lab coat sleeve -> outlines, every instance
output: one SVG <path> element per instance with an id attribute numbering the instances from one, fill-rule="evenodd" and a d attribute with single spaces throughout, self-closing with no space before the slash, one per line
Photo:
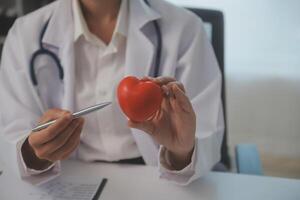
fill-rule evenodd
<path id="1" fill-rule="evenodd" d="M 184 185 L 188 184 L 194 180 L 207 174 L 220 159 L 221 145 L 224 131 L 223 112 L 221 98 L 221 88 L 222 78 L 216 58 L 211 45 L 206 35 L 202 21 L 198 18 L 190 22 L 185 29 L 189 32 L 184 32 L 180 46 L 182 46 L 182 53 L 180 51 L 175 74 L 175 78 L 184 84 L 187 94 L 191 101 L 197 118 L 196 123 L 196 143 L 191 162 L 186 168 L 180 171 L 173 171 L 169 169 L 164 162 L 163 149 L 160 150 L 159 168 L 161 173 L 161 177 L 180 184 Z"/>
<path id="2" fill-rule="evenodd" d="M 166 154 L 167 150 L 165 147 L 161 146 L 159 152 L 159 169 L 161 173 L 161 178 L 166 179 L 172 181 L 176 181 L 174 182 L 181 185 L 185 185 L 189 183 L 190 177 L 194 174 L 195 170 L 195 162 L 196 164 L 195 158 L 198 146 L 198 145 L 196 140 L 194 150 L 191 159 L 191 161 L 187 166 L 180 170 L 174 170 L 171 163 L 168 160 Z"/>
<path id="3" fill-rule="evenodd" d="M 28 78 L 28 65 L 29 61 L 27 58 L 24 45 L 20 42 L 22 37 L 18 28 L 18 19 L 7 36 L 3 50 L 0 71 L 0 151 L 0 157 L 4 162 L 8 169 L 13 170 L 17 175 L 19 177 L 33 184 L 38 184 L 46 181 L 58 175 L 60 170 L 59 162 L 57 163 L 46 172 L 44 171 L 34 171 L 27 168 L 22 158 L 21 149 L 23 143 L 30 133 L 31 128 L 35 125 L 42 112 L 38 105 L 37 98 L 32 86 Z"/>

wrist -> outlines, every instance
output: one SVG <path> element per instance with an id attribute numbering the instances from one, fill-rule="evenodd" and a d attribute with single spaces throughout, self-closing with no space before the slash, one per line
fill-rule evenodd
<path id="1" fill-rule="evenodd" d="M 179 151 L 174 151 L 166 149 L 165 157 L 168 164 L 170 166 L 174 169 L 177 170 L 181 170 L 183 169 L 191 163 L 192 157 L 194 150 L 195 145 L 193 145 L 189 150 Z"/>
<path id="2" fill-rule="evenodd" d="M 47 160 L 39 159 L 36 155 L 33 149 L 30 145 L 27 138 L 23 144 L 21 148 L 21 152 L 23 159 L 23 160 L 28 168 L 36 170 L 43 170 L 50 166 L 53 163 Z"/>

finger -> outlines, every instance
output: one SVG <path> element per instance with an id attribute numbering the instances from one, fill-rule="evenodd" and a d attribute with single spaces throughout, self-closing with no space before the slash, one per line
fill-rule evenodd
<path id="1" fill-rule="evenodd" d="M 162 111 L 162 108 L 160 108 L 146 121 L 153 121 L 155 119 L 160 119 Z"/>
<path id="2" fill-rule="evenodd" d="M 167 97 L 169 98 L 163 98 L 161 105 L 161 110 L 163 111 L 170 112 L 172 109 L 172 105 L 171 107 L 170 101 L 171 97 Z"/>
<path id="3" fill-rule="evenodd" d="M 80 136 L 82 132 L 83 128 L 83 124 L 78 130 L 77 129 L 75 135 L 76 133 L 77 137 L 72 144 L 69 150 L 65 151 L 64 155 L 63 153 L 62 155 L 60 159 L 60 160 L 64 160 L 68 158 L 70 155 L 71 154 L 72 154 L 79 145 L 80 143 Z"/>
<path id="4" fill-rule="evenodd" d="M 140 122 L 134 122 L 130 120 L 128 121 L 128 125 L 131 129 L 132 128 L 138 129 L 147 133 L 151 135 L 155 133 L 155 126 L 149 121 L 138 123 Z"/>
<path id="5" fill-rule="evenodd" d="M 168 92 L 166 96 L 167 98 L 171 98 L 174 97 L 172 86 L 173 85 L 169 83 L 169 84 L 163 86 L 165 89 L 166 87 L 166 89 Z"/>
<path id="6" fill-rule="evenodd" d="M 172 91 L 170 90 L 171 86 L 170 87 L 166 87 L 166 85 L 175 84 L 177 84 L 182 91 L 185 92 L 185 90 L 184 85 L 180 82 L 176 81 L 176 79 L 172 77 L 160 77 L 156 78 L 148 77 L 143 77 L 141 80 L 147 81 L 148 80 L 152 81 L 156 83 L 161 86 L 162 89 L 164 94 L 167 96 L 173 95 L 171 93 Z"/>
<path id="7" fill-rule="evenodd" d="M 38 132 L 33 132 L 29 137 L 29 142 L 32 146 L 36 147 L 42 144 L 44 144 L 52 140 L 69 125 L 72 121 L 72 116 L 71 114 L 67 114 L 62 117 L 58 119 L 57 120 L 54 124 L 51 125 L 47 128 Z"/>
<path id="8" fill-rule="evenodd" d="M 82 132 L 84 124 L 82 124 L 74 133 L 75 135 L 73 141 L 70 142 L 70 148 L 63 153 L 60 159 L 63 160 L 67 158 L 78 146 L 80 143 L 80 136 Z"/>
<path id="9" fill-rule="evenodd" d="M 192 104 L 191 103 L 189 99 L 185 94 L 179 87 L 179 86 L 175 84 L 175 85 L 172 86 L 172 88 L 174 95 L 175 99 L 171 100 L 174 102 L 175 101 L 176 105 L 177 103 L 179 107 L 186 112 L 192 112 L 193 110 Z M 177 109 L 179 108 L 175 106 L 175 109 Z M 173 105 L 174 107 L 174 104 Z"/>
<path id="10" fill-rule="evenodd" d="M 176 82 L 171 82 L 167 84 L 169 88 L 170 86 L 172 89 L 173 85 L 177 85 L 179 88 L 180 89 L 183 91 L 184 94 L 186 92 L 185 89 L 184 85 L 180 82 L 178 81 L 174 81 Z"/>
<path id="11" fill-rule="evenodd" d="M 39 124 L 51 121 L 51 120 L 55 120 L 62 117 L 62 116 L 66 115 L 71 114 L 71 112 L 66 110 L 58 109 L 51 109 L 47 111 L 46 111 L 42 117 L 40 118 L 39 123 Z"/>
<path id="12" fill-rule="evenodd" d="M 160 109 L 157 111 L 147 119 L 147 121 L 151 121 L 155 119 L 160 111 Z"/>
<path id="13" fill-rule="evenodd" d="M 39 157 L 41 159 L 47 159 L 51 153 L 52 153 L 58 149 L 59 149 L 59 146 L 63 146 L 70 137 L 76 128 L 77 128 L 81 125 L 81 121 L 83 121 L 78 119 L 77 121 L 75 120 L 73 120 L 67 128 L 62 132 L 54 139 L 46 143 L 42 144 L 38 143 L 38 144 L 34 146 L 34 151 L 38 158 Z"/>
<path id="14" fill-rule="evenodd" d="M 176 80 L 175 78 L 171 77 L 156 77 L 158 78 L 153 78 L 150 80 L 161 86 L 164 85 L 165 85 L 171 82 L 175 82 Z"/>
<path id="15" fill-rule="evenodd" d="M 83 125 L 84 121 L 82 118 L 80 118 L 72 121 L 68 127 L 64 130 L 55 138 L 49 142 L 41 146 L 40 150 L 43 154 L 50 155 L 57 150 L 67 143 L 67 142 L 76 129 Z"/>
<path id="16" fill-rule="evenodd" d="M 51 154 L 48 158 L 49 160 L 53 162 L 59 160 L 65 159 L 68 156 L 74 151 L 79 144 L 80 142 L 80 135 L 82 131 L 83 127 L 83 124 L 81 124 L 73 133 L 68 140 L 67 143 L 57 150 Z"/>
<path id="17" fill-rule="evenodd" d="M 151 81 L 155 78 L 149 76 L 145 76 L 140 79 L 142 81 Z"/>
<path id="18" fill-rule="evenodd" d="M 165 97 L 168 97 L 170 94 L 170 88 L 169 88 L 165 85 L 164 85 L 160 88 L 162 88 L 163 93 Z"/>
<path id="19" fill-rule="evenodd" d="M 183 92 L 184 93 L 185 93 L 185 89 L 184 86 L 181 82 L 175 81 L 176 82 L 171 82 L 166 85 L 165 85 L 161 87 L 167 88 L 164 90 L 168 91 L 168 95 L 166 95 L 170 98 L 174 97 L 173 91 L 172 87 L 175 85 L 177 85 Z"/>

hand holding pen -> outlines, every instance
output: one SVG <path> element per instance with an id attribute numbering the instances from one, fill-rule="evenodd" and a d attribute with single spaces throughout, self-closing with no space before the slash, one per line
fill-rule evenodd
<path id="1" fill-rule="evenodd" d="M 55 162 L 59 160 L 64 160 L 76 149 L 80 142 L 80 137 L 84 124 L 84 120 L 81 116 L 95 111 L 105 107 L 111 103 L 109 102 L 93 106 L 73 114 L 68 111 L 63 110 L 59 109 L 53 109 L 49 110 L 41 117 L 40 121 L 41 125 L 38 126 L 32 130 L 32 132 L 24 143 L 21 150 L 25 164 L 32 169 L 41 170 L 45 169 Z"/>

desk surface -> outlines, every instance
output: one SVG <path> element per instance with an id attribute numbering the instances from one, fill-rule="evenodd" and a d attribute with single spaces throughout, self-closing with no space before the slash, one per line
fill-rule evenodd
<path id="1" fill-rule="evenodd" d="M 108 182 L 100 198 L 104 200 L 116 200 L 120 199 L 137 200 L 161 200 L 174 199 L 179 200 L 183 199 L 200 200 L 204 199 L 219 200 L 251 200 L 255 199 L 274 200 L 300 200 L 300 180 L 253 176 L 225 173 L 211 172 L 208 176 L 189 185 L 184 187 L 172 184 L 159 179 L 157 169 L 150 166 L 139 166 L 96 163 L 84 163 L 76 161 L 67 161 L 63 163 L 63 176 L 84 176 L 88 177 L 97 176 L 108 178 Z M 26 189 L 33 186 L 16 179 L 12 174 L 4 170 L 4 172 L 0 177 L 0 199 L 6 200 L 7 199 L 26 199 Z"/>

